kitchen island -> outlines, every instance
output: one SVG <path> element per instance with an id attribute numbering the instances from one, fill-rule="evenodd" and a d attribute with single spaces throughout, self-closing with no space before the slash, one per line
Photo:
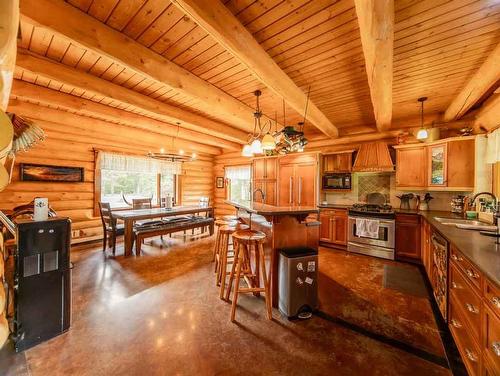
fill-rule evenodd
<path id="1" fill-rule="evenodd" d="M 236 215 L 252 229 L 264 232 L 267 238 L 264 244 L 264 251 L 267 259 L 270 264 L 270 269 L 272 274 L 271 281 L 271 286 L 273 306 L 278 307 L 278 280 L 279 250 L 283 248 L 294 247 L 308 247 L 317 250 L 319 245 L 319 227 L 320 223 L 317 219 L 318 208 L 313 206 L 275 206 L 249 201 L 226 201 L 226 204 L 233 206 L 236 211 Z"/>

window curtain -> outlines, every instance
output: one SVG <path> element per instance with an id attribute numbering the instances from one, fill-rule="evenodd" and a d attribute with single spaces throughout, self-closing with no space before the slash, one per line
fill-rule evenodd
<path id="1" fill-rule="evenodd" d="M 250 180 L 251 178 L 251 169 L 250 165 L 245 165 L 243 166 L 229 166 L 225 167 L 225 177 L 232 180 Z"/>
<path id="2" fill-rule="evenodd" d="M 109 170 L 133 172 L 150 173 L 158 173 L 164 175 L 170 174 L 179 175 L 181 174 L 182 170 L 181 162 L 171 162 L 156 160 L 151 158 L 118 154 L 106 152 L 100 152 L 100 168 Z"/>

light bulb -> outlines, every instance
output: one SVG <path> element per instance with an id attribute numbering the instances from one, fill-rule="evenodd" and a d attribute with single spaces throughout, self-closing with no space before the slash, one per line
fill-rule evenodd
<path id="1" fill-rule="evenodd" d="M 192 159 L 196 159 L 197 158 L 197 154 L 193 152 L 191 157 Z"/>
<path id="2" fill-rule="evenodd" d="M 253 154 L 252 149 L 250 145 L 246 144 L 243 148 L 242 150 L 242 154 L 241 155 L 245 157 L 253 157 Z"/>
<path id="3" fill-rule="evenodd" d="M 164 148 L 161 148 L 160 151 L 161 154 L 164 154 L 165 150 Z"/>
<path id="4" fill-rule="evenodd" d="M 277 147 L 276 146 L 274 139 L 271 135 L 272 134 L 267 133 L 263 138 L 262 141 L 261 146 L 263 150 L 273 150 Z"/>
<path id="5" fill-rule="evenodd" d="M 262 145 L 259 139 L 255 139 L 251 144 L 251 150 L 253 154 L 263 154 Z"/>
<path id="6" fill-rule="evenodd" d="M 424 140 L 428 138 L 428 131 L 426 129 L 422 128 L 417 132 L 416 138 L 419 140 Z"/>
<path id="7" fill-rule="evenodd" d="M 179 152 L 180 155 L 184 155 L 184 153 L 185 153 L 183 149 L 180 149 Z"/>

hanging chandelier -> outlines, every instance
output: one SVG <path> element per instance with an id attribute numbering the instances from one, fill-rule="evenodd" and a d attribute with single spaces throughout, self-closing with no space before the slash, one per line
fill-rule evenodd
<path id="1" fill-rule="evenodd" d="M 272 124 L 270 120 L 263 125 L 261 123 L 262 112 L 260 106 L 259 98 L 262 94 L 260 90 L 256 90 L 254 94 L 256 97 L 256 109 L 254 113 L 254 129 L 252 134 L 249 134 L 249 141 L 243 147 L 241 155 L 245 157 L 253 157 L 256 155 L 264 155 L 268 156 L 280 154 L 282 155 L 297 152 L 303 152 L 308 142 L 304 135 L 303 128 L 305 123 L 309 98 L 308 92 L 304 116 L 304 121 L 298 123 L 298 130 L 293 126 L 286 126 L 285 105 L 283 100 L 283 128 L 278 132 L 278 124 L 275 115 L 275 131 L 272 133 Z"/>
<path id="2" fill-rule="evenodd" d="M 164 148 L 160 148 L 160 152 L 153 152 L 149 151 L 147 156 L 153 159 L 169 162 L 187 162 L 196 160 L 197 155 L 194 151 L 191 155 L 185 153 L 185 151 L 181 148 L 176 152 L 166 152 Z M 171 149 L 175 151 L 175 143 L 179 133 L 179 124 L 177 124 L 177 133 L 175 137 L 172 137 L 172 145 Z"/>

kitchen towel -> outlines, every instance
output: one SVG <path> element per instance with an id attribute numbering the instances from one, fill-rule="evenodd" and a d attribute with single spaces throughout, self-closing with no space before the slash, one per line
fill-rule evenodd
<path id="1" fill-rule="evenodd" d="M 378 220 L 367 219 L 363 218 L 356 218 L 356 236 L 370 238 L 374 239 L 378 239 L 379 228 L 379 224 L 380 224 Z"/>

